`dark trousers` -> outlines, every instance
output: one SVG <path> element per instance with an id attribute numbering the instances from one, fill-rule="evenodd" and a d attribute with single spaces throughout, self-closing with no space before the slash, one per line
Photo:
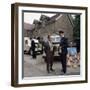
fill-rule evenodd
<path id="1" fill-rule="evenodd" d="M 63 53 L 61 55 L 61 59 L 62 69 L 65 74 L 67 69 L 66 66 L 67 65 L 66 56 L 68 54 Z"/>
<path id="2" fill-rule="evenodd" d="M 46 56 L 46 68 L 48 72 L 52 69 L 53 63 L 53 53 L 51 51 L 47 51 Z"/>
<path id="3" fill-rule="evenodd" d="M 36 54 L 35 49 L 32 49 L 32 57 L 35 58 L 36 58 Z"/>

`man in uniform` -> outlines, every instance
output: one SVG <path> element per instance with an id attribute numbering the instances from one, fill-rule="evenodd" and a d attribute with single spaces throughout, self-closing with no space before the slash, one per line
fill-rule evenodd
<path id="1" fill-rule="evenodd" d="M 68 43 L 67 42 L 67 38 L 65 38 L 64 33 L 63 31 L 59 31 L 59 34 L 61 38 L 60 42 L 61 52 L 61 56 L 60 54 L 61 58 L 62 70 L 61 71 L 65 74 L 67 70 L 67 66 L 66 68 L 67 64 L 66 58 L 67 54 L 67 49 Z"/>

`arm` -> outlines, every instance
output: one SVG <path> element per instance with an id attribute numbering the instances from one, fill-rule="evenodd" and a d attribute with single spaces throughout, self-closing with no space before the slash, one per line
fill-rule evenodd
<path id="1" fill-rule="evenodd" d="M 60 41 L 60 46 L 63 48 L 68 46 L 68 43 L 66 38 L 62 38 L 61 43 Z"/>

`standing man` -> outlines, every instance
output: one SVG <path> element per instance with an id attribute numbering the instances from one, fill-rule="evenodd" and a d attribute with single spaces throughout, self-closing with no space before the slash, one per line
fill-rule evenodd
<path id="1" fill-rule="evenodd" d="M 53 46 L 51 40 L 50 35 L 49 34 L 47 38 L 47 42 L 45 42 L 44 48 L 45 46 L 46 59 L 46 68 L 48 73 L 50 73 L 50 71 L 54 71 L 52 67 L 53 65 Z"/>
<path id="2" fill-rule="evenodd" d="M 59 31 L 59 34 L 61 38 L 60 44 L 61 50 L 61 60 L 62 68 L 62 72 L 65 74 L 67 70 L 66 65 L 67 67 L 66 55 L 67 57 L 67 49 L 68 43 L 67 42 L 67 38 L 65 38 L 64 33 L 63 31 Z"/>
<path id="3" fill-rule="evenodd" d="M 31 43 L 32 55 L 33 59 L 36 59 L 36 55 L 35 48 L 36 48 L 34 39 L 32 39 Z"/>

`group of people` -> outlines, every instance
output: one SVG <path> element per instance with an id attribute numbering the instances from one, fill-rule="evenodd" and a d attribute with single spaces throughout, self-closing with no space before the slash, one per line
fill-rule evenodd
<path id="1" fill-rule="evenodd" d="M 77 55 L 77 58 L 75 53 L 75 56 L 70 54 L 70 56 L 67 50 L 69 49 L 67 49 L 68 47 L 68 41 L 64 34 L 64 31 L 59 31 L 60 39 L 61 37 L 59 44 L 58 53 L 60 57 L 59 56 L 61 63 L 62 67 L 61 71 L 64 75 L 67 71 L 67 66 L 69 65 L 70 67 L 70 63 L 73 63 L 74 64 L 73 60 L 76 62 L 75 60 L 77 59 L 77 63 L 80 59 L 80 55 Z M 55 46 L 53 46 L 52 42 L 51 37 L 49 34 L 47 37 L 47 41 L 43 43 L 44 42 L 40 42 L 40 39 L 41 38 L 37 38 L 38 42 L 39 40 L 39 43 L 43 44 L 41 45 L 44 46 L 44 50 L 46 55 L 46 59 L 45 57 L 46 61 L 45 59 L 46 63 L 46 69 L 48 73 L 56 71 L 53 69 L 54 54 L 57 49 Z M 36 55 L 35 48 L 35 46 L 36 48 L 35 43 L 33 39 L 31 43 L 32 49 L 32 57 L 36 59 Z M 73 50 L 70 50 L 76 52 L 74 48 Z"/>
<path id="2" fill-rule="evenodd" d="M 48 39 L 45 45 L 43 46 L 45 46 L 46 60 L 46 68 L 48 73 L 53 72 L 51 71 L 55 71 L 53 68 L 54 52 L 56 48 L 54 46 L 53 48 L 52 42 L 49 34 L 47 38 Z M 67 71 L 67 66 L 66 68 L 67 61 L 66 60 L 67 52 L 67 48 L 68 44 L 67 39 L 64 35 L 64 32 L 63 31 L 59 31 L 59 34 L 61 38 L 60 43 L 60 44 L 59 48 L 60 46 L 59 50 L 60 48 L 59 52 L 62 66 L 62 70 L 60 71 L 63 72 L 65 74 Z"/>

